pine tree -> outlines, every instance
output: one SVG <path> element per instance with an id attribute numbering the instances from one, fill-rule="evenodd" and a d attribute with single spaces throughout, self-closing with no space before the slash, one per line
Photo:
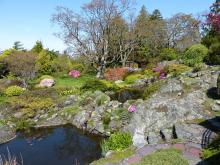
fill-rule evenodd
<path id="1" fill-rule="evenodd" d="M 38 54 L 43 50 L 43 45 L 41 41 L 36 41 L 35 45 L 34 46 L 31 51 L 35 53 L 39 53 Z"/>
<path id="2" fill-rule="evenodd" d="M 163 18 L 160 11 L 157 9 L 155 9 L 152 13 L 150 17 L 151 20 L 162 20 Z"/>
<path id="3" fill-rule="evenodd" d="M 13 45 L 13 49 L 20 51 L 20 50 L 24 50 L 23 45 L 20 41 L 15 41 Z"/>

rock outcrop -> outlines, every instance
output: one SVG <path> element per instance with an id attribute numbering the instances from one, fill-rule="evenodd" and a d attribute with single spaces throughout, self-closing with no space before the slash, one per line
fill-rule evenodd
<path id="1" fill-rule="evenodd" d="M 215 86 L 217 81 L 218 72 L 204 71 L 199 74 L 200 76 L 193 78 L 188 77 L 187 75 L 176 78 L 170 79 L 161 86 L 160 90 L 155 93 L 150 99 L 144 101 L 137 106 L 137 110 L 134 114 L 130 122 L 124 129 L 130 132 L 133 136 L 133 142 L 136 147 L 141 147 L 149 143 L 157 143 L 162 140 L 168 140 L 174 136 L 172 131 L 173 127 L 179 123 L 183 123 L 186 121 L 190 121 L 196 119 L 209 119 L 209 113 L 206 108 L 204 104 L 208 99 L 207 94 L 207 90 Z M 189 125 L 189 131 L 194 132 L 194 128 Z M 201 131 L 195 138 L 202 136 L 202 129 Z M 188 137 L 186 132 L 182 137 L 183 138 Z M 164 134 L 162 130 L 166 130 Z M 198 139 L 197 142 L 202 140 Z"/>

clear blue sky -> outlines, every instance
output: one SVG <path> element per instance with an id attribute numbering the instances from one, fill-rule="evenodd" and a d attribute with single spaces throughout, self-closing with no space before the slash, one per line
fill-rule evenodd
<path id="1" fill-rule="evenodd" d="M 23 43 L 25 48 L 30 49 L 34 44 L 36 40 L 40 40 L 43 42 L 44 46 L 53 49 L 62 51 L 66 47 L 61 40 L 53 35 L 58 29 L 55 28 L 50 21 L 52 15 L 55 11 L 56 6 L 65 6 L 77 12 L 81 11 L 80 10 L 80 6 L 85 3 L 91 0 L 0 0 L 0 50 L 3 50 L 9 48 L 13 45 L 14 41 L 20 41 Z M 190 13 L 196 15 L 201 12 L 208 11 L 209 7 L 215 0 L 137 0 L 136 11 L 138 12 L 143 4 L 145 5 L 148 11 L 151 12 L 155 9 L 159 9 L 164 17 L 167 18 L 179 12 Z"/>

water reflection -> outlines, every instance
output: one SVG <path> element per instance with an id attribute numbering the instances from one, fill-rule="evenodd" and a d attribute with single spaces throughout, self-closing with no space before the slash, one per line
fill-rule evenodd
<path id="1" fill-rule="evenodd" d="M 0 145 L 0 154 L 6 153 L 6 148 L 9 147 L 11 153 L 17 155 L 21 153 L 24 161 L 24 165 L 39 165 L 39 164 L 43 165 L 47 165 L 51 164 L 55 165 L 62 164 L 68 165 L 68 164 L 72 165 L 76 162 L 81 165 L 87 164 L 94 160 L 100 158 L 101 154 L 101 150 L 99 144 L 100 138 L 89 135 L 85 135 L 81 132 L 74 128 L 68 126 L 68 127 L 57 128 L 32 130 L 28 132 L 23 132 L 19 133 L 17 138 L 10 142 L 6 144 Z"/>

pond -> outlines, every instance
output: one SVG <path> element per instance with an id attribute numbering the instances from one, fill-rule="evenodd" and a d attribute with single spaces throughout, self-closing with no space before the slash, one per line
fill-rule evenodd
<path id="1" fill-rule="evenodd" d="M 0 154 L 7 157 L 7 147 L 11 154 L 21 160 L 21 156 L 22 157 L 24 165 L 81 165 L 85 165 L 90 163 L 95 160 L 99 159 L 101 156 L 100 142 L 101 138 L 86 134 L 84 134 L 80 131 L 76 129 L 71 126 L 65 126 L 65 127 L 41 129 L 34 129 L 26 133 L 20 131 L 15 139 L 5 144 L 0 145 Z"/>

